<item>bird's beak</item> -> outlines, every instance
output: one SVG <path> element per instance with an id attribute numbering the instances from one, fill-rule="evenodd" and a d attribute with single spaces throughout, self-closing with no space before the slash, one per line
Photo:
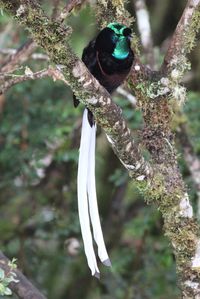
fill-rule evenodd
<path id="1" fill-rule="evenodd" d="M 133 37 L 133 35 L 131 33 L 129 36 L 128 34 L 128 38 L 130 41 Z"/>

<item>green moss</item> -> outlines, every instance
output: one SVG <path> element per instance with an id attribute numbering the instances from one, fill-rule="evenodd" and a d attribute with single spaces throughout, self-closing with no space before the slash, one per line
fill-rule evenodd
<path id="1" fill-rule="evenodd" d="M 161 212 L 164 219 L 164 225 L 165 235 L 171 240 L 177 260 L 177 271 L 183 273 L 191 259 L 194 256 L 196 247 L 197 237 L 199 235 L 197 223 L 193 219 L 181 216 L 180 211 L 180 201 L 184 196 L 182 188 L 177 186 L 170 193 L 169 188 L 164 188 L 165 184 L 164 177 L 158 172 L 158 174 L 154 174 L 153 178 L 148 184 L 146 190 L 144 185 L 142 188 L 142 192 L 144 192 L 146 201 L 149 203 L 155 203 Z"/>
<path id="2" fill-rule="evenodd" d="M 192 19 L 189 25 L 186 29 L 183 35 L 183 37 L 185 41 L 185 45 L 184 49 L 186 53 L 188 53 L 193 49 L 195 45 L 196 35 L 200 28 L 200 6 L 198 6 L 198 7 L 194 12 L 192 18 Z"/>
<path id="3" fill-rule="evenodd" d="M 136 186 L 141 194 L 143 196 L 146 191 L 148 187 L 148 182 L 145 180 L 141 181 L 136 181 Z"/>
<path id="4" fill-rule="evenodd" d="M 165 221 L 165 235 L 171 240 L 173 245 L 174 245 L 174 252 L 176 256 L 177 260 L 177 268 L 178 272 L 182 272 L 184 270 L 182 269 L 187 269 L 187 264 L 191 262 L 191 258 L 195 255 L 195 251 L 198 233 L 198 227 L 196 223 L 191 219 L 187 218 L 182 218 L 172 217 L 171 216 L 170 221 Z"/>
<path id="5" fill-rule="evenodd" d="M 124 8 L 124 2 L 120 0 L 106 1 L 102 0 L 97 2 L 98 9 L 96 9 L 96 17 L 101 28 L 102 28 L 106 27 L 109 23 L 116 22 L 123 24 L 127 26 L 130 26 L 134 19 L 134 18 L 129 16 L 131 15 Z"/>
<path id="6" fill-rule="evenodd" d="M 148 203 L 154 202 L 155 203 L 159 201 L 162 197 L 164 193 L 164 180 L 163 176 L 159 173 L 158 174 L 154 173 L 150 182 L 149 183 L 149 188 L 145 190 L 144 189 L 145 199 L 147 202 Z"/>
<path id="7" fill-rule="evenodd" d="M 132 33 L 131 47 L 134 49 L 134 53 L 138 55 L 139 57 L 140 53 L 140 42 L 138 36 L 134 33 Z"/>

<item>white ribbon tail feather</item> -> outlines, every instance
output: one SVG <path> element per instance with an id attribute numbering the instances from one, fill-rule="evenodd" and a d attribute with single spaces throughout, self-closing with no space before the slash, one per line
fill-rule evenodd
<path id="1" fill-rule="evenodd" d="M 87 109 L 84 110 L 82 125 L 81 138 L 79 153 L 78 170 L 78 177 L 77 181 L 78 185 L 78 208 L 80 224 L 83 241 L 85 253 L 87 259 L 88 265 L 93 275 L 99 278 L 100 274 L 97 264 L 96 258 L 93 246 L 92 236 L 90 228 L 89 211 L 88 207 L 87 188 L 87 184 L 89 159 L 89 155 L 91 140 L 92 128 L 91 128 L 87 118 Z"/>
<path id="2" fill-rule="evenodd" d="M 91 139 L 89 157 L 89 167 L 88 171 L 87 188 L 88 194 L 89 208 L 90 216 L 92 224 L 94 238 L 98 247 L 98 254 L 100 259 L 103 264 L 107 266 L 111 266 L 111 264 L 105 245 L 102 231 L 98 209 L 97 197 L 96 193 L 95 172 L 95 155 L 96 133 L 96 125 L 95 123 L 92 127 Z"/>

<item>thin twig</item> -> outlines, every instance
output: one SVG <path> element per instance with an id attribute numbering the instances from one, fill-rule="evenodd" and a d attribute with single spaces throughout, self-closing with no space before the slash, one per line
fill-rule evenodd
<path id="1" fill-rule="evenodd" d="M 135 97 L 129 92 L 121 87 L 118 87 L 116 91 L 117 91 L 117 93 L 123 96 L 128 99 L 128 100 L 132 105 L 135 109 L 137 102 L 136 97 Z"/>
<path id="2" fill-rule="evenodd" d="M 10 55 L 3 63 L 0 67 L 0 72 L 4 72 L 13 71 L 20 65 L 26 61 L 31 54 L 32 54 L 36 47 L 37 46 L 35 42 L 31 40 L 28 41 L 16 51 L 16 53 Z"/>
<path id="3" fill-rule="evenodd" d="M 32 54 L 31 54 L 30 58 L 34 59 L 35 60 L 44 60 L 49 61 L 49 59 L 48 55 L 47 55 L 43 53 L 34 53 Z M 18 50 L 16 49 L 10 48 L 6 48 L 4 49 L 0 49 L 0 54 L 7 55 L 14 55 L 16 54 Z"/>
<path id="4" fill-rule="evenodd" d="M 40 79 L 51 75 L 49 75 L 49 70 L 47 69 L 44 70 L 42 70 L 35 73 L 30 73 L 28 76 L 27 74 L 23 75 L 16 75 L 7 73 L 2 76 L 3 75 L 0 75 L 0 79 L 4 81 L 0 86 L 0 94 L 2 94 L 6 92 L 9 88 L 19 83 L 30 80 Z M 10 76 L 12 79 L 7 80 Z"/>
<path id="5" fill-rule="evenodd" d="M 19 83 L 24 82 L 29 80 L 33 80 L 40 79 L 46 77 L 51 77 L 54 81 L 59 80 L 63 81 L 64 83 L 68 85 L 68 83 L 64 77 L 61 71 L 50 66 L 48 69 L 41 70 L 37 72 L 34 73 L 29 69 L 26 70 L 24 75 L 18 75 L 11 73 L 0 73 L 0 80 L 4 81 L 3 82 L 0 86 L 0 95 L 4 93 L 11 87 Z M 6 79 L 11 78 L 13 79 L 8 80 Z"/>
<path id="6" fill-rule="evenodd" d="M 69 15 L 74 8 L 78 8 L 77 7 L 82 5 L 86 0 L 70 0 L 64 8 L 63 8 L 61 13 L 57 15 L 56 20 L 56 21 L 63 22 Z"/>

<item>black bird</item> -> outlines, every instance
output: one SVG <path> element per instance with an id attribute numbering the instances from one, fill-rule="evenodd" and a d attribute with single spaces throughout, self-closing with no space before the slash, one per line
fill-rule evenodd
<path id="1" fill-rule="evenodd" d="M 99 277 L 100 273 L 98 268 L 95 254 L 93 246 L 92 235 L 90 227 L 90 220 L 93 228 L 93 235 L 98 247 L 98 255 L 103 264 L 107 266 L 111 265 L 106 249 L 104 241 L 99 217 L 96 193 L 95 174 L 95 151 L 96 129 L 96 125 L 94 122 L 92 113 L 87 109 L 85 109 L 83 117 L 78 167 L 78 206 L 80 223 L 84 246 L 85 252 L 90 270 L 91 269 L 92 275 Z M 82 60 L 93 75 L 106 90 L 111 93 L 122 83 L 128 74 L 132 65 L 134 58 L 134 54 L 130 47 L 131 29 L 123 25 L 116 23 L 110 23 L 107 27 L 102 30 L 95 39 L 91 41 L 83 51 Z M 78 106 L 79 102 L 75 97 L 74 102 L 75 107 Z"/>
<path id="2" fill-rule="evenodd" d="M 130 45 L 131 33 L 131 29 L 123 25 L 116 23 L 111 23 L 101 31 L 94 40 L 90 41 L 86 48 L 84 48 L 82 56 L 82 60 L 92 74 L 107 91 L 111 93 L 124 81 L 130 70 L 134 59 L 134 55 Z M 94 124 L 93 118 L 90 110 L 88 114 L 88 119 L 91 126 Z M 74 106 L 77 107 L 79 102 L 74 96 Z"/>

